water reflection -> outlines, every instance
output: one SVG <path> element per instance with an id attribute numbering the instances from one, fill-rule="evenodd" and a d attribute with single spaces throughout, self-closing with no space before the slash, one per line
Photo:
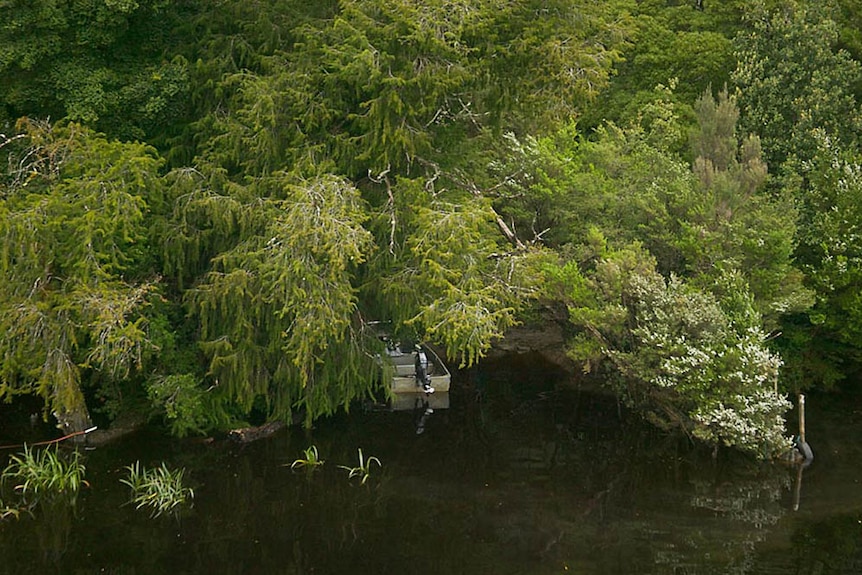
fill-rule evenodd
<path id="1" fill-rule="evenodd" d="M 42 573 L 62 573 L 65 557 L 71 537 L 75 512 L 75 507 L 66 497 L 44 498 L 39 503 L 29 506 L 19 519 L 7 519 L 4 523 L 15 523 L 16 529 L 0 528 L 0 536 L 5 542 L 2 555 L 4 559 L 11 556 L 17 548 L 32 548 L 33 557 L 41 567 Z"/>
<path id="2" fill-rule="evenodd" d="M 857 486 L 862 459 L 855 442 L 860 430 L 852 418 L 822 417 L 812 401 L 809 434 L 817 438 L 818 462 L 804 471 L 804 489 L 797 468 L 759 464 L 723 451 L 716 460 L 683 440 L 657 432 L 619 409 L 614 400 L 562 388 L 559 374 L 532 361 L 485 364 L 482 369 L 458 373 L 447 410 L 420 404 L 401 412 L 357 412 L 319 424 L 309 435 L 294 428 L 253 444 L 174 442 L 148 431 L 120 444 L 88 453 L 87 470 L 91 488 L 80 496 L 77 514 L 0 522 L 0 573 L 228 573 L 521 574 L 566 572 L 590 574 L 859 573 L 862 538 L 862 499 Z M 173 467 L 185 467 L 196 493 L 194 506 L 179 517 L 154 519 L 126 504 L 128 492 L 119 482 L 123 467 L 136 459 L 149 466 L 165 460 Z M 349 480 L 341 465 L 355 465 L 357 448 L 382 460 L 365 484 Z M 327 463 L 313 473 L 291 471 L 289 464 L 312 444 Z"/>

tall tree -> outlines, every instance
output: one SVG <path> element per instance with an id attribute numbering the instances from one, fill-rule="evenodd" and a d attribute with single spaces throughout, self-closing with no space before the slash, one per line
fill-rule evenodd
<path id="1" fill-rule="evenodd" d="M 190 189 L 181 193 L 182 207 L 167 224 L 177 232 L 166 236 L 166 262 L 191 285 L 186 304 L 201 324 L 212 375 L 247 410 L 262 398 L 269 417 L 284 417 L 301 407 L 312 419 L 374 389 L 356 374 L 369 372 L 362 327 L 369 314 L 395 321 L 396 327 L 442 344 L 451 355 L 471 364 L 515 321 L 518 308 L 536 291 L 527 272 L 534 257 L 483 196 L 482 150 L 502 126 L 545 128 L 552 119 L 572 114 L 603 85 L 615 58 L 620 26 L 593 4 L 564 0 L 553 2 L 360 0 L 341 2 L 330 19 L 309 19 L 291 31 L 293 41 L 256 58 L 253 69 L 237 70 L 221 83 L 226 103 L 196 125 L 204 142 Z"/>
<path id="2" fill-rule="evenodd" d="M 376 365 L 368 338 L 373 339 L 373 333 L 364 333 L 357 312 L 357 296 L 352 277 L 374 246 L 372 236 L 363 226 L 368 214 L 357 190 L 342 178 L 326 176 L 307 181 L 276 175 L 261 185 L 272 186 L 273 196 L 255 198 L 238 208 L 249 211 L 260 227 L 213 258 L 212 267 L 185 295 L 190 311 L 200 320 L 202 348 L 210 359 L 209 375 L 224 389 L 219 390 L 246 413 L 262 400 L 268 417 L 289 419 L 295 411 L 304 413 L 307 424 L 319 416 L 329 414 L 357 398 L 369 395 L 376 387 Z"/>
<path id="3" fill-rule="evenodd" d="M 741 140 L 736 132 L 738 113 L 735 98 L 722 89 L 716 99 L 707 91 L 696 101 L 698 124 L 691 137 L 694 160 L 692 169 L 697 179 L 697 190 L 693 204 L 687 208 L 683 233 L 679 243 L 688 274 L 707 289 L 723 274 L 732 271 L 741 273 L 748 285 L 758 310 L 768 322 L 769 329 L 775 329 L 782 314 L 806 310 L 813 302 L 813 294 L 802 285 L 802 273 L 794 266 L 797 214 L 794 202 L 788 193 L 767 194 L 764 188 L 768 169 L 762 158 L 759 138 L 751 135 Z"/>
<path id="4" fill-rule="evenodd" d="M 147 145 L 114 143 L 75 124 L 51 126 L 22 120 L 18 137 L 3 142 L 9 168 L 0 184 L 0 278 L 0 374 L 0 397 L 24 392 L 41 395 L 62 426 L 74 432 L 90 426 L 90 416 L 81 387 L 98 379 L 124 380 L 141 365 L 153 345 L 148 330 L 148 307 L 158 295 L 158 284 L 147 249 L 149 204 L 158 202 L 163 189 L 158 172 L 162 162 Z"/>

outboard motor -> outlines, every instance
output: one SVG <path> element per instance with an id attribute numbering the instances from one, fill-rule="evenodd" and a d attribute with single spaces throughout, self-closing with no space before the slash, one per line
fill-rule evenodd
<path id="1" fill-rule="evenodd" d="M 417 386 L 422 388 L 425 392 L 429 394 L 435 391 L 431 384 L 431 378 L 428 372 L 428 360 L 424 351 L 418 344 L 415 349 L 415 376 Z"/>

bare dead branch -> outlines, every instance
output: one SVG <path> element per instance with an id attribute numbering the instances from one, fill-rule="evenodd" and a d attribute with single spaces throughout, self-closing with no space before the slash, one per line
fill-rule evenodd
<path id="1" fill-rule="evenodd" d="M 394 256 L 396 255 L 395 247 L 396 243 L 395 238 L 397 222 L 394 196 L 388 174 L 392 168 L 390 164 L 388 167 L 375 177 L 369 168 L 368 176 L 371 181 L 379 184 L 381 183 L 385 184 L 387 192 L 387 208 L 389 212 L 390 222 L 389 252 Z"/>

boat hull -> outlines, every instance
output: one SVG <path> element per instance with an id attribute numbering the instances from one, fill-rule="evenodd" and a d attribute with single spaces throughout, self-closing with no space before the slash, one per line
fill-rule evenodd
<path id="1" fill-rule="evenodd" d="M 434 410 L 448 409 L 450 405 L 448 392 L 435 392 L 434 394 L 414 393 L 403 393 L 393 394 L 388 406 L 391 411 L 416 411 L 430 408 Z"/>

